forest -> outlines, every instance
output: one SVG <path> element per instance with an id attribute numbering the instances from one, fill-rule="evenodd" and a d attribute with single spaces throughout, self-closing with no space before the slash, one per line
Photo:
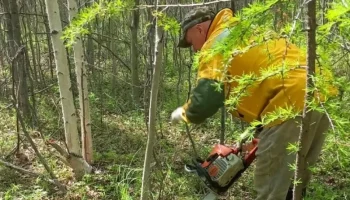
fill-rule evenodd
<path id="1" fill-rule="evenodd" d="M 295 180 L 302 177 L 305 156 L 302 152 L 311 122 L 305 113 L 309 109 L 323 113 L 330 125 L 325 134 L 325 142 L 315 165 L 308 169 L 313 173 L 305 196 L 301 197 L 301 184 L 294 180 L 294 200 L 345 200 L 350 198 L 350 0 L 171 0 L 0 0 L 0 199 L 48 199 L 116 199 L 120 200 L 151 199 L 165 200 L 170 199 L 202 199 L 210 192 L 199 176 L 187 172 L 184 166 L 192 161 L 195 156 L 206 158 L 216 144 L 234 145 L 246 134 L 251 141 L 257 126 L 266 126 L 275 120 L 298 116 L 301 120 L 298 143 L 288 145 L 287 149 L 295 156 L 295 164 L 290 165 Z M 219 52 L 229 62 L 252 49 L 252 36 L 258 45 L 270 39 L 284 39 L 298 46 L 307 58 L 308 67 L 305 74 L 307 81 L 304 103 L 305 109 L 300 113 L 288 108 L 278 110 L 262 120 L 247 122 L 231 114 L 231 109 L 235 110 L 241 99 L 249 95 L 246 88 L 275 76 L 290 72 L 276 66 L 260 71 L 260 77 L 247 73 L 236 79 L 237 86 L 221 108 L 202 123 L 172 123 L 172 112 L 188 102 L 197 84 L 202 55 L 211 60 Z M 196 8 L 206 6 L 216 13 L 229 8 L 239 23 L 229 21 L 233 26 L 224 44 L 220 43 L 211 51 L 196 51 L 192 48 L 179 48 L 178 44 L 185 16 Z M 254 171 L 258 160 L 254 160 L 226 192 L 216 198 L 223 199 L 255 199 L 258 194 L 254 185 Z M 324 95 L 324 99 L 313 100 L 314 93 Z M 327 80 L 326 72 L 332 75 L 333 79 Z M 331 88 L 327 84 L 338 91 L 334 96 Z"/>

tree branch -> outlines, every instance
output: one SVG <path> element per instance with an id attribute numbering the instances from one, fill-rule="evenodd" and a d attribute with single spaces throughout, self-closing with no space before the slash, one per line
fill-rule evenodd
<path id="1" fill-rule="evenodd" d="M 131 71 L 130 67 L 119 57 L 111 50 L 105 45 L 104 45 L 94 38 L 92 37 L 90 38 L 100 45 L 110 52 L 115 58 L 119 61 L 130 71 Z"/>
<path id="2" fill-rule="evenodd" d="M 341 47 L 349 53 L 350 53 L 350 46 L 349 46 L 345 43 L 340 45 L 342 46 Z"/>
<path id="3" fill-rule="evenodd" d="M 50 141 L 45 142 L 50 145 L 59 152 L 59 154 L 66 158 L 70 157 L 69 156 L 68 152 L 65 150 L 59 145 L 54 141 L 52 140 L 48 140 Z"/>
<path id="4" fill-rule="evenodd" d="M 0 159 L 0 164 L 5 166 L 11 169 L 13 169 L 21 173 L 31 175 L 29 176 L 36 177 L 41 177 L 45 180 L 52 184 L 57 186 L 61 191 L 65 192 L 66 190 L 65 186 L 60 183 L 56 180 L 49 179 L 45 177 L 41 174 L 34 172 L 28 170 L 21 167 L 15 165 L 8 162 L 7 162 L 1 158 Z"/>
<path id="5" fill-rule="evenodd" d="M 20 15 L 25 15 L 34 16 L 47 17 L 46 15 L 34 13 L 17 13 Z M 0 17 L 1 15 L 12 14 L 10 12 L 2 12 L 1 14 L 0 12 Z"/>
<path id="6" fill-rule="evenodd" d="M 93 35 L 100 36 L 111 40 L 115 40 L 123 43 L 129 46 L 130 46 L 130 42 L 128 42 L 128 41 L 117 38 L 112 37 L 105 35 L 93 32 L 90 33 Z"/>
<path id="7" fill-rule="evenodd" d="M 173 4 L 161 5 L 156 6 L 158 7 L 191 7 L 207 5 L 219 3 L 224 2 L 231 2 L 231 0 L 215 0 L 215 1 L 199 3 L 187 4 Z M 154 5 L 141 5 L 140 4 L 139 9 L 150 8 L 157 7 Z"/>
<path id="8" fill-rule="evenodd" d="M 1 164 L 11 169 L 13 169 L 21 173 L 30 174 L 28 175 L 36 177 L 41 175 L 40 174 L 30 171 L 21 167 L 15 165 L 8 162 L 7 162 L 1 158 L 0 159 L 0 164 Z"/>

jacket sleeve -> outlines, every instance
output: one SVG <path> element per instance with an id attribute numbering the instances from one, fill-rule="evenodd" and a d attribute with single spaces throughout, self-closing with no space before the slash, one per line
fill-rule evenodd
<path id="1" fill-rule="evenodd" d="M 220 107 L 224 106 L 225 96 L 225 90 L 223 82 L 224 78 L 225 79 L 224 75 L 226 73 L 222 59 L 222 56 L 217 54 L 212 56 L 209 60 L 207 55 L 213 50 L 209 47 L 213 44 L 208 44 L 201 53 L 199 60 L 198 72 L 197 79 L 197 83 L 195 87 L 192 92 L 188 102 L 183 106 L 184 110 L 183 116 L 184 120 L 188 122 L 197 124 L 201 123 L 206 119 L 212 116 L 217 112 Z M 222 38 L 216 39 L 217 40 L 224 38 L 225 34 L 222 34 Z M 220 85 L 220 89 L 216 86 L 219 84 Z"/>
<path id="2" fill-rule="evenodd" d="M 193 90 L 189 99 L 189 100 L 183 107 L 185 111 L 184 115 L 187 122 L 198 124 L 204 122 L 204 120 L 214 115 L 218 110 L 218 109 L 224 105 L 224 88 L 222 84 L 220 84 L 220 89 L 217 88 L 218 81 L 212 79 L 202 78 L 198 80 L 196 87 Z"/>

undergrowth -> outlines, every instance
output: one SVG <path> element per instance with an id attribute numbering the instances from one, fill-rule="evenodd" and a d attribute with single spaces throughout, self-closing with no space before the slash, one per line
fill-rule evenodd
<path id="1" fill-rule="evenodd" d="M 61 194 L 51 185 L 40 178 L 34 178 L 25 174 L 21 174 L 0 165 L 0 197 L 5 200 L 14 199 L 109 199 L 131 200 L 140 198 L 144 150 L 147 140 L 146 129 L 141 112 L 130 112 L 123 115 L 112 114 L 104 116 L 103 125 L 93 127 L 93 136 L 95 156 L 94 165 L 94 173 L 85 176 L 82 181 L 74 180 L 72 171 L 57 160 L 54 151 L 45 145 L 35 131 L 31 131 L 32 136 L 55 173 L 64 184 L 68 186 L 67 194 Z M 152 191 L 153 199 L 186 199 L 190 200 L 199 199 L 205 194 L 206 190 L 201 183 L 194 175 L 188 174 L 184 171 L 184 164 L 190 161 L 192 153 L 192 148 L 186 135 L 185 129 L 182 125 L 171 126 L 167 123 L 158 121 L 157 127 L 162 127 L 157 134 L 157 141 L 154 153 L 156 158 L 152 164 Z M 308 189 L 307 200 L 316 199 L 348 199 L 350 181 L 346 178 L 350 172 L 345 161 L 344 167 L 336 160 L 335 151 L 339 146 L 335 146 L 333 135 L 329 134 L 327 143 L 314 171 L 314 176 Z M 195 126 L 191 132 L 202 157 L 206 156 L 211 149 L 212 145 L 218 142 L 220 118 L 219 112 L 215 117 L 209 119 L 204 127 Z M 253 199 L 255 195 L 253 184 L 254 163 L 234 185 L 227 194 L 226 199 Z M 2 111 L 1 122 L 1 157 L 5 156 L 16 144 L 15 126 L 13 126 L 15 118 L 11 114 L 11 110 Z M 38 161 L 30 147 L 24 142 L 26 149 L 21 151 L 29 160 L 17 160 L 16 156 L 11 156 L 11 162 L 38 173 L 45 173 L 42 166 Z M 226 134 L 239 133 L 242 129 L 239 122 L 230 123 L 228 119 Z M 165 119 L 170 114 L 165 112 L 160 116 Z M 346 145 L 347 138 L 342 138 L 342 143 Z M 227 137 L 229 142 L 235 137 Z"/>

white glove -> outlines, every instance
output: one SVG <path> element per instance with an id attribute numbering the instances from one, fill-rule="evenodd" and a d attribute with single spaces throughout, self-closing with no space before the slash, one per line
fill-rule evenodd
<path id="1" fill-rule="evenodd" d="M 172 112 L 171 117 L 171 122 L 172 124 L 176 124 L 181 121 L 183 121 L 183 117 L 182 116 L 184 112 L 184 109 L 182 107 L 178 107 L 177 109 Z"/>

